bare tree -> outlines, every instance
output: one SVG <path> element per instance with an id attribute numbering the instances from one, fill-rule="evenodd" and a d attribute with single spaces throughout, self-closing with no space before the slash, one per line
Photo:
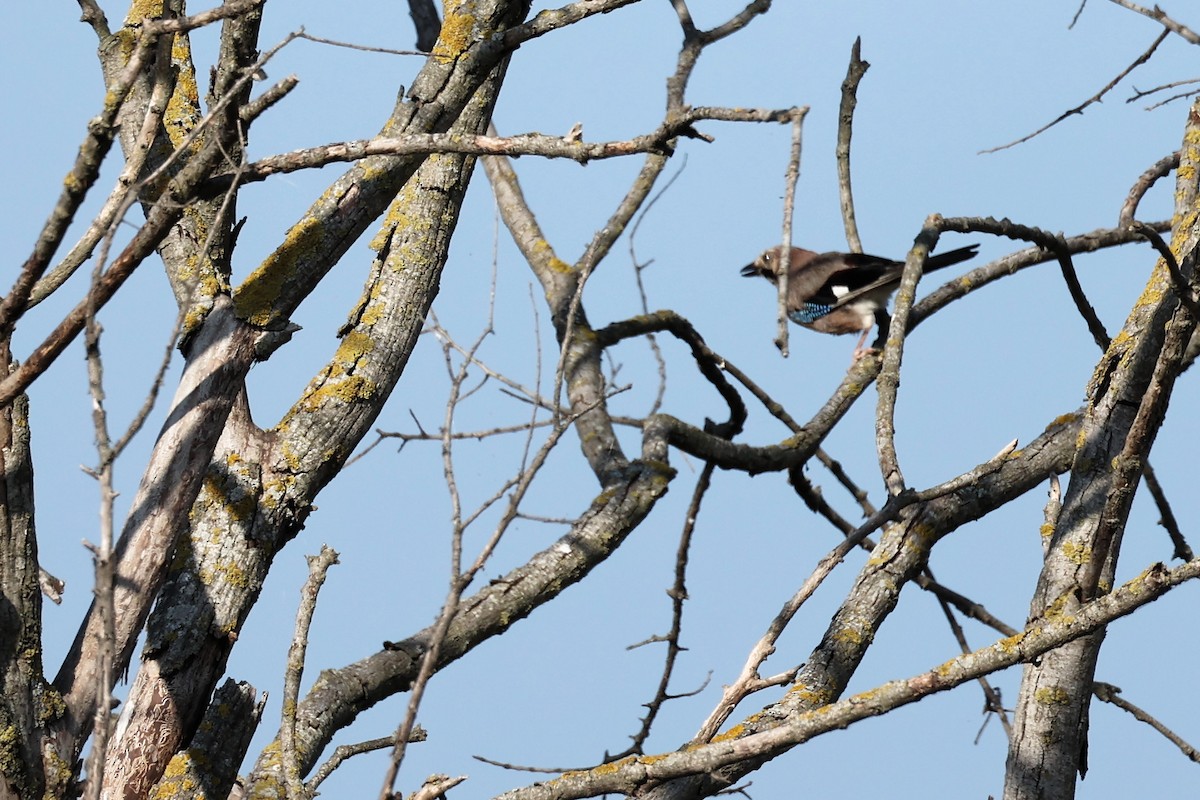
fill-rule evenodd
<path id="1" fill-rule="evenodd" d="M 198 14 L 178 0 L 134 3 L 117 27 L 94 0 L 78 0 L 94 35 L 106 89 L 50 216 L 0 305 L 2 484 L 0 495 L 0 797 L 309 797 L 350 756 L 387 749 L 381 798 L 394 797 L 409 745 L 423 740 L 421 701 L 440 671 L 501 636 L 609 560 L 654 513 L 668 489 L 687 492 L 674 464 L 682 454 L 698 465 L 668 593 L 672 610 L 660 680 L 628 748 L 502 795 L 513 800 L 565 800 L 609 793 L 690 799 L 723 793 L 809 739 L 974 681 L 1010 736 L 1005 798 L 1070 797 L 1085 767 L 1090 699 L 1131 705 L 1095 676 L 1106 627 L 1200 574 L 1200 568 L 1148 461 L 1176 382 L 1196 357 L 1200 102 L 1180 132 L 1181 150 L 1158 161 L 1131 189 L 1116 227 L 1063 234 L 993 218 L 929 216 L 914 237 L 879 350 L 855 361 L 824 404 L 806 420 L 709 344 L 699 327 L 676 310 L 653 310 L 631 245 L 641 313 L 599 325 L 588 312 L 600 298 L 589 286 L 672 180 L 669 168 L 683 142 L 712 143 L 711 124 L 784 126 L 792 145 L 781 157 L 783 244 L 789 244 L 807 108 L 695 106 L 688 89 L 710 46 L 732 42 L 769 18 L 770 2 L 753 0 L 705 28 L 682 0 L 672 0 L 679 40 L 660 121 L 626 140 L 589 141 L 582 131 L 505 135 L 490 124 L 508 70 L 523 45 L 635 4 L 637 0 L 581 0 L 531 16 L 526 0 L 446 0 L 440 16 L 428 0 L 410 0 L 420 66 L 376 136 L 251 159 L 254 128 L 298 85 L 291 76 L 266 84 L 273 57 L 300 39 L 336 45 L 300 29 L 275 45 L 259 41 L 267 0 L 231 0 Z M 248 751 L 265 706 L 256 688 L 227 676 L 230 658 L 280 553 L 299 535 L 323 490 L 369 448 L 392 440 L 437 450 L 450 503 L 450 581 L 430 624 L 322 673 L 301 691 L 317 594 L 339 555 L 327 546 L 310 558 L 282 685 L 282 712 L 273 741 L 256 754 Z M 973 467 L 927 487 L 907 481 L 897 440 L 897 404 L 908 332 L 943 309 L 1020 271 L 1057 263 L 1073 304 L 1100 352 L 1083 402 Z M 648 745 L 656 721 L 678 690 L 692 535 L 716 472 L 778 473 L 781 501 L 801 502 L 842 536 L 769 621 L 745 621 L 762 632 L 712 708 L 693 721 L 694 737 L 661 754 Z M 93 553 L 96 594 L 58 671 L 43 665 L 42 593 L 54 599 L 63 586 L 39 564 L 29 392 L 82 334 L 92 403 L 101 515 Z M 538 285 L 556 345 L 533 358 L 531 381 L 488 362 L 491 319 L 471 343 L 430 314 L 477 160 L 494 196 L 498 214 Z M 949 534 L 1044 486 L 1051 492 L 1041 520 L 1046 555 L 1025 625 L 1005 623 L 964 590 L 937 581 L 929 556 Z M 106 368 L 118 356 L 102 345 L 105 307 L 148 259 L 165 269 L 176 328 L 151 392 L 128 432 L 113 433 L 106 410 Z M 368 276 L 329 357 L 276 421 L 252 419 L 250 369 L 287 350 L 300 303 L 325 300 L 334 267 L 361 241 L 370 242 Z M 572 263 L 523 191 L 515 159 L 640 160 L 627 191 Z M 847 697 L 850 682 L 909 584 L 937 597 L 963 652 L 937 667 Z M 348 162 L 248 275 L 238 275 L 239 202 L 248 186 L 284 187 L 282 175 Z M 1106 332 L 1075 274 L 1079 256 L 1133 242 L 1149 276 L 1121 331 Z M 806 601 L 856 547 L 871 553 L 806 658 L 764 676 L 764 665 Z M 449 390 L 437 428 L 375 431 L 420 343 L 442 356 Z M 884 501 L 878 507 L 822 446 L 872 384 L 878 388 L 874 435 Z M 1122 584 L 1115 569 L 1134 497 L 1143 482 L 1157 504 L 1173 550 Z M 1013 243 L 1010 250 L 915 301 L 924 263 L 943 235 L 967 233 Z M 492 566 L 538 487 L 578 501 L 556 538 L 501 570 Z M 155 406 L 175 351 L 183 367 L 124 521 L 117 521 L 113 468 Z M 867 68 L 856 42 L 843 92 L 837 155 L 847 242 L 861 252 L 849 168 L 856 93 Z M 489 465 L 495 489 L 476 505 L 461 488 L 463 441 L 517 440 L 515 469 Z M 644 340 L 654 357 L 655 388 L 636 387 L 644 414 L 619 414 L 620 348 Z M 15 329 L 37 304 L 87 283 L 80 300 L 29 350 L 14 346 Z M 392 729 L 359 744 L 335 746 L 335 738 L 369 708 L 404 694 L 408 704 Z M 1154 46 L 1093 98 L 1042 130 L 1095 103 L 1169 38 L 1200 44 L 1192 30 L 1162 11 L 1118 3 L 1163 25 Z M 667 374 L 712 393 L 720 418 L 688 417 L 666 398 Z M 470 398 L 521 400 L 522 418 L 463 429 Z M 1139 218 L 1141 196 L 1174 172 L 1175 216 L 1164 223 Z M 73 224 L 107 160 L 121 164 L 115 187 L 88 225 Z M 1012 723 L 988 676 L 1020 663 L 1025 669 Z M 847 491 L 866 521 L 856 524 L 812 482 L 818 464 Z M 221 34 L 210 70 L 193 60 L 192 37 L 215 25 Z M 779 350 L 789 352 L 787 247 L 779 281 Z M 782 439 L 747 441 L 750 408 L 777 421 Z M 995 642 L 973 649 L 958 622 L 967 617 L 995 631 Z M 437 774 L 410 796 L 440 798 L 465 779 Z M 552 461 L 586 471 L 588 486 L 567 489 Z M 1196 753 L 1181 737 L 1154 721 L 1192 760 Z M 113 693 L 126 673 L 130 684 L 119 703 Z"/>

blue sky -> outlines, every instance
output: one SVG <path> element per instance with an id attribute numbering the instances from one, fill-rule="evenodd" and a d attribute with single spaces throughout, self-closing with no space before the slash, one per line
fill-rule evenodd
<path id="1" fill-rule="evenodd" d="M 902 257 L 927 214 L 995 216 L 1070 234 L 1112 226 L 1130 185 L 1145 168 L 1179 146 L 1187 101 L 1147 112 L 1148 100 L 1126 104 L 1130 91 L 1194 76 L 1195 51 L 1175 37 L 1102 102 L 1019 147 L 983 156 L 978 151 L 1024 136 L 1095 93 L 1151 44 L 1160 26 L 1111 3 L 1093 0 L 1070 30 L 1076 2 L 894 3 L 785 3 L 704 55 L 688 94 L 693 105 L 809 106 L 793 240 L 815 250 L 844 249 L 833 154 L 841 80 L 856 35 L 871 66 L 859 92 L 853 160 L 859 226 L 867 252 Z M 585 582 L 433 680 L 421 719 L 431 739 L 411 748 L 398 786 L 411 792 L 428 773 L 469 774 L 456 797 L 486 797 L 538 779 L 473 762 L 471 754 L 534 766 L 584 766 L 625 747 L 657 680 L 661 649 L 625 647 L 667 629 L 675 542 L 699 464 L 675 453 L 673 490 L 620 552 Z M 315 619 L 306 682 L 429 624 L 442 601 L 449 560 L 448 509 L 437 444 L 383 445 L 352 467 L 321 496 L 306 529 L 280 558 L 229 666 L 229 674 L 271 692 L 257 747 L 275 733 L 286 653 L 306 555 L 327 543 L 340 552 Z M 775 351 L 773 295 L 737 270 L 778 239 L 789 132 L 781 126 L 704 123 L 715 142 L 684 141 L 670 171 L 683 171 L 642 222 L 636 241 L 652 308 L 672 308 L 691 320 L 713 348 L 751 374 L 800 420 L 811 416 L 843 379 L 853 341 L 794 329 L 789 360 Z M 897 423 L 900 458 L 911 486 L 928 487 L 986 460 L 1011 439 L 1031 440 L 1057 415 L 1079 407 L 1098 352 L 1051 264 L 971 294 L 921 326 L 906 349 Z M 690 568 L 684 655 L 672 689 L 705 691 L 668 705 L 648 748 L 669 751 L 690 738 L 775 612 L 837 538 L 773 475 L 718 474 L 700 520 Z M 527 44 L 515 54 L 494 118 L 501 132 L 564 133 L 578 121 L 589 141 L 632 137 L 658 124 L 680 37 L 669 3 L 643 2 Z M 1006 743 L 994 720 L 974 745 L 984 699 L 972 685 L 808 743 L 753 775 L 753 797 L 983 797 L 1001 792 Z M 48 212 L 102 91 L 93 37 L 73 4 L 21 3 L 8 11 L 0 52 L 5 77 L 4 247 L 14 274 Z M 80 539 L 96 540 L 97 487 L 76 467 L 95 462 L 81 347 L 75 346 L 31 391 L 43 561 L 69 584 L 65 603 L 46 610 L 47 670 L 53 673 L 90 598 L 90 558 Z M 460 221 L 435 312 L 461 342 L 474 341 L 487 314 L 494 249 L 497 254 L 496 333 L 482 349 L 484 360 L 530 386 L 536 382 L 535 314 L 547 365 L 553 341 L 537 287 L 499 223 L 481 170 Z M 374 134 L 421 61 L 297 41 L 266 68 L 272 80 L 295 72 L 300 88 L 254 127 L 252 157 Z M 1189 585 L 1111 628 L 1097 675 L 1196 744 L 1200 706 L 1187 687 L 1199 655 L 1192 630 L 1198 589 Z M 941 580 L 1019 628 L 1040 567 L 1041 490 L 942 541 L 930 564 Z M 559 256 L 572 261 L 621 197 L 640 160 L 577 164 L 523 158 L 515 163 L 528 199 Z M 334 334 L 359 295 L 371 255 L 359 244 L 294 318 L 304 329 L 289 347 L 250 374 L 251 403 L 257 423 L 271 425 L 336 346 Z M 118 421 L 140 401 L 166 342 L 173 316 L 165 279 L 147 262 L 103 314 L 110 404 Z M 1156 733 L 1099 702 L 1092 709 L 1091 767 L 1080 798 L 1123 797 L 1152 783 L 1163 796 L 1184 796 L 1195 784 L 1194 767 Z M 369 0 L 343 4 L 269 2 L 261 43 L 268 47 L 302 25 L 313 35 L 377 46 L 411 48 L 412 28 L 401 3 Z M 956 649 L 933 599 L 909 588 L 850 687 L 854 691 L 927 669 Z M 341 166 L 271 180 L 243 192 L 239 212 L 249 217 L 235 260 L 235 277 L 249 272 Z M 1195 378 L 1183 377 L 1151 459 L 1186 531 L 1198 516 L 1191 457 L 1197 435 Z M 1082 282 L 1110 332 L 1117 331 L 1154 263 L 1148 246 L 1132 246 L 1077 260 Z M 446 385 L 440 350 L 427 336 L 378 424 L 384 430 L 435 429 L 442 419 Z M 597 490 L 569 436 L 526 506 L 530 514 L 574 518 Z M 804 609 L 766 669 L 780 671 L 805 659 L 864 557 L 854 553 Z M 879 503 L 883 494 L 874 452 L 874 394 L 866 394 L 825 447 Z M 592 279 L 586 309 L 597 326 L 641 311 L 624 239 Z M 519 440 L 457 447 L 466 505 L 491 495 L 520 459 Z M 693 422 L 722 413 L 718 398 L 692 375 L 683 347 L 664 341 L 671 372 L 664 411 Z M 1126 579 L 1172 551 L 1151 504 L 1138 498 L 1118 576 Z M 613 403 L 616 413 L 644 415 L 655 393 L 655 370 L 642 343 L 617 349 L 618 380 L 634 386 Z M 519 422 L 528 409 L 489 386 L 458 411 L 460 431 Z M 494 577 L 559 536 L 563 526 L 524 521 L 511 532 L 484 576 Z M 383 776 L 382 755 L 359 757 L 322 788 L 328 796 L 374 795 Z M 388 735 L 403 713 L 404 696 L 364 714 L 337 743 Z M 18 348 L 37 342 L 82 290 L 68 284 L 66 296 L 37 308 L 21 326 Z M 130 498 L 163 408 L 118 467 L 119 489 Z M 786 433 L 756 408 L 742 441 L 771 444 Z M 978 241 L 983 263 L 1014 248 L 984 236 L 945 236 L 942 249 Z M 1169 217 L 1173 177 L 1145 200 L 1141 219 Z M 724 18 L 741 4 L 714 0 L 692 9 L 702 27 Z M 848 516 L 855 510 L 821 469 L 809 472 Z M 205 32 L 196 41 L 197 62 L 206 73 L 215 37 Z M 1019 671 L 996 677 L 1008 701 L 1016 700 Z M 734 720 L 777 698 L 769 691 L 744 703 Z M 996 637 L 969 622 L 968 637 L 977 648 Z M 486 520 L 468 542 L 486 539 Z M 104 3 L 114 21 L 125 8 Z"/>

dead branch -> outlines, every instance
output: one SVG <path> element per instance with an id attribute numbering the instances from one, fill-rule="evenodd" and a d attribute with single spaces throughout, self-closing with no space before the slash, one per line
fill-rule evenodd
<path id="1" fill-rule="evenodd" d="M 296 749 L 296 711 L 300 683 L 303 675 L 310 628 L 319 593 L 330 567 L 339 563 L 337 551 L 323 545 L 318 556 L 307 556 L 309 574 L 301 590 L 292 641 L 288 652 L 284 686 L 284 699 L 282 707 L 280 755 L 283 767 L 285 793 L 288 800 L 306 800 L 309 796 L 301 782 Z"/>
<path id="2" fill-rule="evenodd" d="M 1188 743 L 1156 718 L 1134 704 L 1129 702 L 1120 696 L 1121 689 L 1111 684 L 1098 682 L 1093 684 L 1093 694 L 1100 700 L 1114 705 L 1130 713 L 1136 719 L 1149 725 L 1178 747 L 1191 761 L 1200 763 L 1200 751 Z"/>
<path id="3" fill-rule="evenodd" d="M 1118 222 L 1118 227 L 1127 227 L 1133 222 L 1140 201 L 1158 179 L 1164 177 L 1179 166 L 1180 153 L 1177 151 L 1161 159 L 1145 171 L 1132 186 L 1120 210 Z"/>
<path id="4" fill-rule="evenodd" d="M 774 342 L 783 357 L 787 358 L 789 350 L 789 324 L 787 308 L 788 285 L 796 185 L 799 177 L 802 137 L 803 120 L 807 113 L 807 107 L 793 109 L 791 120 L 791 146 L 785 174 L 785 189 L 783 210 L 782 235 L 777 282 L 778 311 L 777 334 Z"/>
<path id="5" fill-rule="evenodd" d="M 861 59 L 861 37 L 856 37 L 852 48 L 846 76 L 842 84 L 837 143 L 835 151 L 838 173 L 839 194 L 842 214 L 849 251 L 857 253 L 862 252 L 862 245 L 858 230 L 853 199 L 851 176 L 851 145 L 854 112 L 857 105 L 857 89 L 870 66 L 869 62 Z"/>
<path id="6" fill-rule="evenodd" d="M 1192 45 L 1200 44 L 1200 35 L 1170 17 L 1158 6 L 1148 9 L 1129 0 L 1110 0 L 1118 5 L 1155 20 L 1162 24 L 1166 30 L 1175 33 Z"/>

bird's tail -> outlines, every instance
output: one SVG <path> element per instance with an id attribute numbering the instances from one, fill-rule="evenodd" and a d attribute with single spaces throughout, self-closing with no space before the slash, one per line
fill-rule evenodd
<path id="1" fill-rule="evenodd" d="M 969 260 L 977 255 L 979 244 L 971 245 L 942 253 L 931 255 L 927 258 L 924 268 L 925 273 Z"/>

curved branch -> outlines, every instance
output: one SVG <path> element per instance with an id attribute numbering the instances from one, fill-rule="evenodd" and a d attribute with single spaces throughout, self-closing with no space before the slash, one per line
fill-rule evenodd
<path id="1" fill-rule="evenodd" d="M 1160 178 L 1164 177 L 1179 166 L 1181 154 L 1177 151 L 1162 158 L 1144 172 L 1131 187 L 1119 213 L 1118 227 L 1126 227 L 1133 222 L 1140 201 L 1149 190 Z"/>

